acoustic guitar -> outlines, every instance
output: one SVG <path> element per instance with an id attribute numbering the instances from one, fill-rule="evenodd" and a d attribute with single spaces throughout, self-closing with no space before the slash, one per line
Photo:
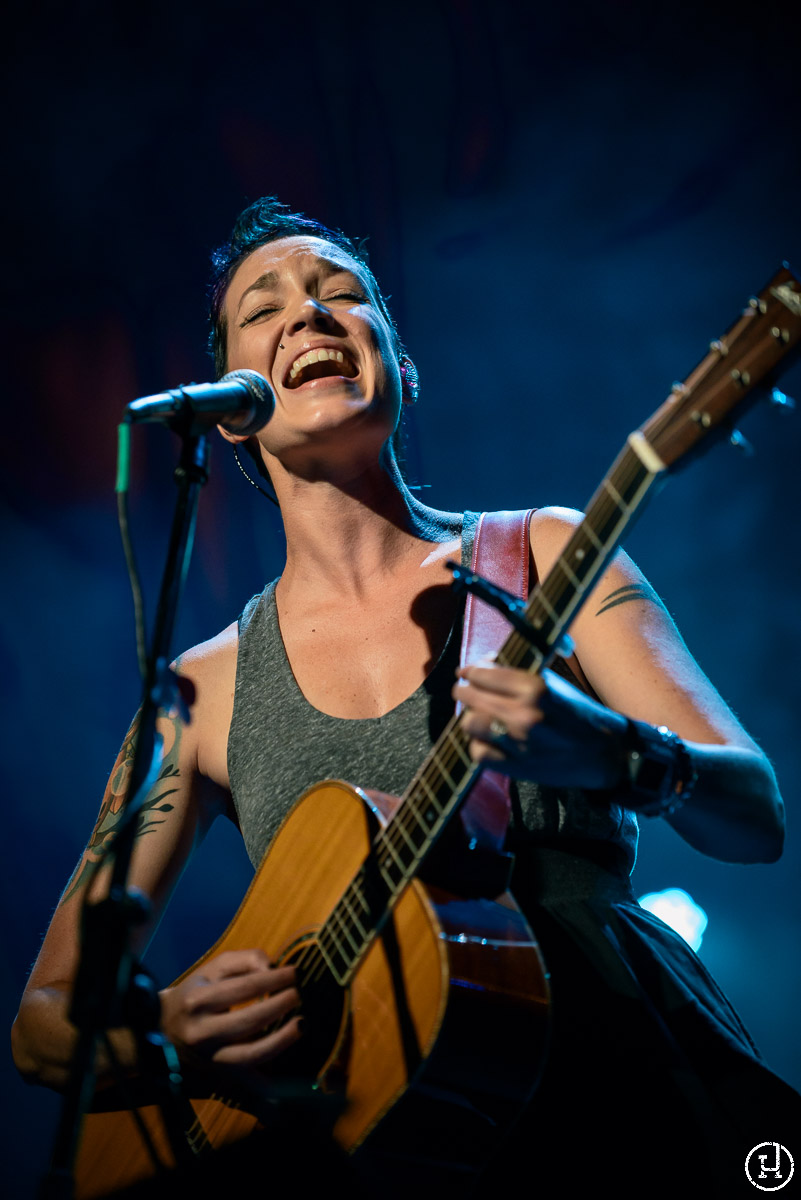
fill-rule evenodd
<path id="1" fill-rule="evenodd" d="M 401 798 L 392 801 L 336 780 L 310 787 L 285 819 L 230 926 L 198 964 L 222 951 L 260 946 L 273 963 L 296 965 L 306 1016 L 299 1052 L 289 1051 L 266 1101 L 305 1094 L 332 1100 L 331 1133 L 347 1154 L 369 1153 L 394 1141 L 420 1161 L 472 1172 L 496 1151 L 509 1127 L 535 1089 L 546 1049 L 549 1006 L 547 975 L 534 935 L 509 892 L 493 900 L 462 895 L 420 882 L 424 865 L 479 775 L 460 716 L 453 717 Z M 553 660 L 573 619 L 652 490 L 675 470 L 726 433 L 738 438 L 733 422 L 774 381 L 801 339 L 801 284 L 785 264 L 646 423 L 630 435 L 551 572 L 534 588 L 523 613 L 535 636 L 512 631 L 495 658 L 498 663 L 539 673 Z M 174 1166 L 177 1159 L 145 1080 L 132 1080 L 125 1094 L 116 1088 L 99 1090 L 84 1123 L 75 1172 L 76 1200 L 100 1197 Z M 236 1142 L 266 1123 L 258 1101 L 206 1090 L 187 1079 L 181 1137 L 193 1159 Z"/>

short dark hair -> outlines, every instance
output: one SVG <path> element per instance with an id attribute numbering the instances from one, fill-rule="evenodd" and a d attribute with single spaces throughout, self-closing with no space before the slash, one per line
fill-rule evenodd
<path id="1" fill-rule="evenodd" d="M 226 294 L 232 278 L 240 264 L 257 248 L 272 241 L 291 236 L 312 236 L 321 238 L 341 248 L 359 264 L 366 273 L 379 307 L 389 325 L 397 352 L 402 349 L 395 324 L 368 262 L 363 244 L 356 244 L 342 232 L 295 212 L 274 197 L 263 197 L 250 205 L 238 216 L 229 241 L 212 252 L 212 275 L 209 290 L 209 313 L 211 328 L 209 340 L 209 350 L 213 357 L 217 379 L 226 373 L 227 347 L 227 326 L 223 309 Z"/>
<path id="2" fill-rule="evenodd" d="M 232 278 L 238 267 L 255 249 L 271 241 L 294 236 L 312 236 L 321 238 L 342 249 L 360 265 L 366 274 L 379 308 L 389 325 L 395 349 L 399 357 L 404 351 L 395 323 L 369 264 L 363 243 L 357 244 L 340 230 L 329 227 L 300 213 L 293 212 L 276 198 L 269 196 L 255 201 L 242 211 L 236 220 L 229 240 L 211 254 L 212 272 L 209 290 L 209 314 L 210 322 L 209 349 L 214 361 L 216 377 L 221 378 L 227 370 L 227 325 L 224 313 L 224 301 Z M 244 446 L 261 477 L 272 486 L 269 474 L 258 450 L 249 438 Z M 396 464 L 402 475 L 404 459 L 402 427 L 400 423 L 391 440 Z"/>

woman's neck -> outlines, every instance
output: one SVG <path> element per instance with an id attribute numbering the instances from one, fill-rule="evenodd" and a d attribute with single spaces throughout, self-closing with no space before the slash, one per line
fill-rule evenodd
<path id="1" fill-rule="evenodd" d="M 461 521 L 459 514 L 443 513 L 421 504 L 409 491 L 393 459 L 351 479 L 344 478 L 309 481 L 279 471 L 273 479 L 281 506 L 287 542 L 287 560 L 280 587 L 285 599 L 297 588 L 302 588 L 307 599 L 310 589 L 330 595 L 332 590 L 359 599 L 376 587 L 385 587 L 390 574 L 424 562 L 430 551 L 424 543 L 445 542 L 459 536 Z"/>

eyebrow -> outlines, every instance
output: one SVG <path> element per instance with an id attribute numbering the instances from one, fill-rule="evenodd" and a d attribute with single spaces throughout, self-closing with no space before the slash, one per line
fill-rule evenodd
<path id="1" fill-rule="evenodd" d="M 268 271 L 259 276 L 241 295 L 236 312 L 239 313 L 246 296 L 250 293 L 257 290 L 268 290 L 276 287 L 279 282 L 279 277 L 276 271 Z M 359 280 L 362 286 L 366 286 L 357 271 L 334 261 L 318 257 L 317 261 L 323 273 L 326 277 L 337 274 L 348 274 Z"/>

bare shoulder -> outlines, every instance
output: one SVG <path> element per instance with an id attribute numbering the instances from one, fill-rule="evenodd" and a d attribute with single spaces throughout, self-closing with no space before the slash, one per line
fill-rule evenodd
<path id="1" fill-rule="evenodd" d="M 533 510 L 530 522 L 530 545 L 539 578 L 543 578 L 551 568 L 559 556 L 574 530 L 584 518 L 584 514 L 577 510 L 556 506 L 549 506 Z"/>
<path id="2" fill-rule="evenodd" d="M 238 641 L 238 626 L 236 620 L 215 636 L 183 652 L 173 665 L 182 677 L 190 678 L 197 684 L 211 689 L 215 687 L 218 681 L 231 675 L 235 676 Z"/>
<path id="3" fill-rule="evenodd" d="M 550 506 L 533 511 L 530 523 L 530 547 L 537 578 L 542 581 L 553 567 L 576 529 L 584 519 L 584 513 L 567 507 Z M 661 606 L 661 602 L 636 565 L 622 549 L 618 548 L 600 579 L 618 587 L 636 591 L 636 598 L 650 601 Z"/>
<path id="4" fill-rule="evenodd" d="M 184 692 L 190 708 L 189 733 L 195 750 L 197 766 L 200 774 L 209 778 L 222 787 L 227 787 L 227 740 L 232 716 L 236 676 L 238 641 L 238 625 L 235 621 L 216 636 L 193 647 L 182 654 L 174 664 L 176 671 L 190 685 Z"/>

